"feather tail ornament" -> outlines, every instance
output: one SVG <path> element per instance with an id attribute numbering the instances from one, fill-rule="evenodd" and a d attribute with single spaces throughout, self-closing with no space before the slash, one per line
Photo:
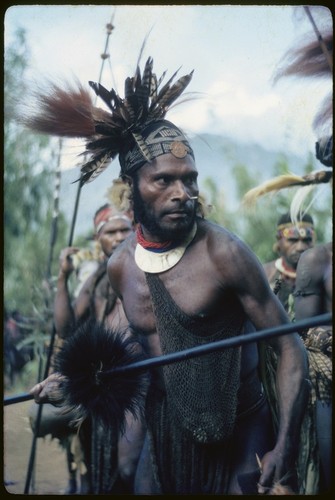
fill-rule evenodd
<path id="1" fill-rule="evenodd" d="M 333 48 L 333 32 L 331 28 L 323 31 L 322 37 L 327 54 L 324 51 L 319 39 L 308 40 L 303 39 L 302 43 L 286 52 L 274 77 L 274 81 L 277 82 L 280 78 L 290 76 L 305 76 L 313 78 L 332 75 L 332 65 L 328 62 L 332 60 Z"/>
<path id="2" fill-rule="evenodd" d="M 250 207 L 254 206 L 257 200 L 261 197 L 271 192 L 277 191 L 287 187 L 297 186 L 299 183 L 303 183 L 304 181 L 303 177 L 292 174 L 285 174 L 276 177 L 265 182 L 248 191 L 243 197 L 242 204 L 246 207 Z"/>
<path id="3" fill-rule="evenodd" d="M 35 98 L 37 99 L 39 110 L 37 114 L 26 116 L 24 115 L 18 119 L 22 124 L 36 132 L 71 138 L 81 138 L 92 137 L 95 133 L 95 125 L 93 117 L 93 103 L 90 94 L 79 83 L 78 88 L 75 89 L 67 85 L 64 89 L 51 83 L 51 87 L 44 94 L 35 92 Z"/>
<path id="4" fill-rule="evenodd" d="M 257 200 L 261 197 L 271 192 L 276 192 L 284 188 L 297 187 L 301 187 L 311 185 L 315 185 L 329 182 L 332 177 L 332 171 L 316 171 L 318 172 L 311 173 L 304 176 L 299 176 L 292 174 L 286 174 L 275 177 L 248 191 L 243 197 L 242 204 L 246 207 L 250 207 L 254 206 Z"/>
<path id="5" fill-rule="evenodd" d="M 180 96 L 190 82 L 193 75 L 193 70 L 191 73 L 182 77 L 172 86 L 167 88 L 162 95 L 158 95 L 157 99 L 152 104 L 149 111 L 149 118 L 157 118 L 164 117 L 167 111 L 170 107 L 173 102 Z"/>
<path id="6" fill-rule="evenodd" d="M 114 331 L 105 329 L 102 325 L 90 319 L 78 328 L 75 333 L 65 341 L 55 360 L 55 369 L 65 378 L 60 389 L 65 408 L 74 412 L 74 419 L 78 425 L 87 418 L 98 418 L 104 427 L 115 426 L 123 433 L 125 429 L 125 412 L 129 412 L 136 418 L 141 418 L 143 414 L 145 397 L 149 375 L 143 371 L 112 375 L 111 370 L 118 366 L 123 366 L 145 358 L 140 345 L 122 331 Z"/>
<path id="7" fill-rule="evenodd" d="M 274 75 L 272 83 L 276 83 L 283 78 L 292 77 L 306 77 L 311 79 L 320 78 L 328 78 L 330 82 L 330 89 L 327 96 L 323 100 L 319 107 L 312 124 L 313 129 L 318 136 L 327 136 L 332 135 L 333 95 L 331 83 L 333 74 L 333 24 L 331 14 L 320 18 L 320 26 L 318 27 L 312 16 L 312 12 L 315 8 L 311 6 L 304 6 L 304 9 L 310 20 L 313 27 L 313 31 L 305 36 L 287 51 L 282 58 Z"/>
<path id="8" fill-rule="evenodd" d="M 109 164 L 110 155 L 103 152 L 100 159 L 96 159 L 92 162 L 87 162 L 81 169 L 82 177 L 79 179 L 83 186 L 86 183 L 91 182 L 106 169 Z"/>

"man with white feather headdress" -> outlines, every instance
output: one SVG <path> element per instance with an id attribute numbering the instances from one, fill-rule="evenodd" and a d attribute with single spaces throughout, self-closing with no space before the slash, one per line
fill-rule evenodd
<path id="1" fill-rule="evenodd" d="M 312 384 L 312 389 L 307 410 L 302 427 L 299 463 L 299 472 L 301 480 L 301 494 L 313 494 L 329 492 L 331 485 L 332 457 L 332 325 L 322 325 L 301 333 L 308 353 L 310 376 Z M 313 128 L 317 137 L 315 148 L 316 159 L 326 168 L 309 174 L 303 177 L 292 174 L 283 175 L 267 181 L 249 191 L 244 198 L 245 206 L 253 205 L 259 197 L 287 188 L 298 188 L 291 204 L 290 217 L 294 225 L 305 214 L 304 203 L 308 195 L 313 191 L 314 196 L 312 202 L 317 198 L 320 184 L 332 184 L 333 169 L 333 153 L 332 112 L 333 106 L 332 91 L 330 91 L 318 110 L 313 122 Z M 332 311 L 332 241 L 307 250 L 300 257 L 296 271 L 293 310 L 293 318 L 299 320 Z M 333 65 L 333 31 L 331 14 L 328 10 L 328 22 L 319 30 L 312 15 L 313 8 L 305 6 L 304 8 L 313 25 L 314 30 L 312 37 L 308 37 L 286 54 L 283 60 L 284 64 L 277 73 L 276 80 L 283 77 L 296 76 L 311 78 L 329 77 L 332 85 Z"/>

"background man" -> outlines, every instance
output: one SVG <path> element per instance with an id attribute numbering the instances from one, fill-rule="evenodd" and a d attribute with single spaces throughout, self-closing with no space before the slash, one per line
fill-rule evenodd
<path id="1" fill-rule="evenodd" d="M 119 213 L 108 204 L 104 204 L 96 213 L 94 217 L 95 237 L 101 245 L 104 257 L 98 268 L 85 282 L 74 303 L 73 304 L 68 286 L 69 277 L 74 270 L 74 266 L 71 257 L 80 250 L 76 247 L 68 247 L 62 250 L 60 257 L 60 265 L 54 307 L 54 316 L 57 333 L 60 338 L 64 338 L 73 332 L 74 326 L 93 315 L 99 321 L 106 322 L 111 327 L 114 321 L 122 323 L 122 308 L 108 281 L 107 272 L 107 260 L 118 246 L 133 230 L 132 218 L 126 213 Z"/>
<path id="2" fill-rule="evenodd" d="M 97 210 L 94 216 L 95 237 L 101 246 L 104 256 L 96 271 L 91 274 L 82 287 L 74 302 L 72 304 L 68 287 L 68 279 L 74 268 L 71 257 L 77 253 L 79 249 L 75 247 L 67 247 L 60 254 L 60 267 L 54 306 L 54 316 L 57 333 L 61 339 L 65 339 L 74 332 L 81 323 L 89 318 L 94 318 L 99 322 L 104 323 L 107 328 L 124 328 L 128 326 L 128 322 L 125 317 L 121 301 L 116 295 L 109 282 L 107 274 L 107 260 L 121 243 L 133 232 L 132 211 L 126 211 L 120 212 L 109 204 L 105 204 Z M 105 493 L 112 491 L 117 494 L 131 491 L 138 458 L 142 444 L 143 432 L 141 423 L 128 416 L 128 425 L 126 434 L 119 438 L 117 447 L 118 451 L 117 461 L 119 477 L 116 477 L 112 467 L 112 474 L 109 468 L 110 464 L 105 465 L 109 472 L 108 487 L 95 484 L 87 485 L 88 492 Z M 109 438 L 112 442 L 116 437 L 104 434 L 102 443 L 95 442 L 96 447 L 110 447 L 110 462 L 112 459 L 112 450 L 115 445 L 108 442 Z M 88 453 L 87 449 L 85 458 L 89 475 Z M 84 447 L 90 446 L 90 439 L 86 436 L 87 443 Z M 99 471 L 103 477 L 104 471 Z M 100 440 L 96 435 L 96 441 Z"/>
<path id="3" fill-rule="evenodd" d="M 73 259 L 81 249 L 74 247 L 67 247 L 60 253 L 60 263 L 54 307 L 54 319 L 59 342 L 58 349 L 64 340 L 73 334 L 80 324 L 92 317 L 110 328 L 115 327 L 119 328 L 129 325 L 125 318 L 121 302 L 117 297 L 110 285 L 107 274 L 107 260 L 122 241 L 133 232 L 132 212 L 128 211 L 120 212 L 109 204 L 105 204 L 96 211 L 94 218 L 95 238 L 100 245 L 103 254 L 100 258 L 95 271 L 87 278 L 74 301 L 69 285 L 69 279 L 75 268 Z M 113 444 L 115 436 L 104 435 L 104 442 L 100 444 L 98 436 L 95 437 L 95 447 L 110 447 L 109 456 L 109 462 L 118 460 L 118 478 L 117 469 L 112 467 L 107 481 L 108 491 L 121 492 L 126 492 L 131 490 L 138 458 L 141 447 L 143 433 L 140 422 L 134 422 L 129 416 L 127 432 L 119 441 L 117 446 Z M 80 494 L 94 492 L 106 493 L 100 484 L 92 484 L 93 480 L 90 476 L 90 453 L 91 441 L 86 434 L 83 430 L 79 435 L 80 440 L 73 434 L 71 450 L 75 464 L 71 469 L 79 469 L 81 481 Z M 50 420 L 53 407 L 48 404 L 46 417 Z M 118 449 L 117 459 L 112 457 L 112 451 L 113 447 Z M 75 481 L 72 474 L 72 490 L 75 490 Z M 67 425 L 70 419 L 66 417 L 65 424 Z M 58 414 L 58 425 L 62 422 Z M 110 463 L 104 465 L 109 469 Z M 102 478 L 105 471 L 101 470 Z M 103 468 L 103 461 L 99 466 Z"/>
<path id="4" fill-rule="evenodd" d="M 331 417 L 332 381 L 332 362 L 330 353 L 332 348 L 332 328 L 320 326 L 310 329 L 302 335 L 308 353 L 310 378 L 312 387 L 307 411 L 303 422 L 301 434 L 301 450 L 299 462 L 300 474 L 302 478 L 302 493 L 315 494 L 327 492 L 330 488 L 331 468 L 331 440 L 332 426 Z M 307 249 L 300 257 L 296 271 L 296 288 L 294 294 L 294 302 L 295 316 L 297 320 L 323 313 L 331 310 L 332 294 L 331 262 L 332 256 L 331 243 Z M 295 76 L 312 78 L 333 77 L 333 28 L 323 24 L 316 38 L 315 32 L 301 40 L 286 53 L 278 69 L 276 78 Z M 329 94 L 322 102 L 314 118 L 312 126 L 317 138 L 315 146 L 316 158 L 327 168 L 333 165 L 333 96 L 331 88 Z M 332 182 L 332 170 L 323 169 L 306 175 L 297 181 L 297 176 L 285 175 L 285 183 L 282 176 L 268 181 L 247 193 L 246 198 L 252 199 L 283 188 L 312 185 L 316 189 L 319 183 Z M 297 191 L 291 205 L 292 220 L 296 220 L 305 198 Z M 313 199 L 317 197 L 314 192 Z"/>
<path id="5" fill-rule="evenodd" d="M 312 403 L 316 416 L 316 431 L 318 447 L 318 454 L 320 458 L 320 492 L 330 492 L 331 484 L 332 460 L 332 325 L 321 325 L 304 332 L 304 341 L 309 353 L 312 387 Z M 294 305 L 296 321 L 332 311 L 332 241 L 322 245 L 318 245 L 302 254 L 297 267 L 296 288 L 294 294 Z"/>
<path id="6" fill-rule="evenodd" d="M 286 310 L 292 319 L 293 315 L 293 299 L 292 294 L 295 288 L 296 272 L 297 266 L 301 255 L 305 250 L 314 246 L 315 236 L 313 221 L 312 217 L 307 213 L 300 217 L 296 224 L 292 223 L 290 213 L 285 213 L 279 219 L 277 225 L 276 242 L 273 249 L 280 255 L 277 259 L 264 264 L 263 266 L 272 290 L 278 285 L 278 290 L 277 295 Z"/>

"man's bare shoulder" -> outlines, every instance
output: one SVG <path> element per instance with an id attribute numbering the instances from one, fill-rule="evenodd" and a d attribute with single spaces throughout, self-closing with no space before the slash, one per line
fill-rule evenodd
<path id="1" fill-rule="evenodd" d="M 308 267 L 312 270 L 314 266 L 324 265 L 331 261 L 332 257 L 332 242 L 329 243 L 316 245 L 315 247 L 306 250 L 300 257 L 298 266 L 300 267 L 305 266 L 303 267 Z"/>
<path id="2" fill-rule="evenodd" d="M 107 271 L 109 279 L 113 289 L 117 292 L 118 290 L 118 284 L 120 280 L 123 273 L 123 269 L 129 265 L 130 259 L 133 259 L 134 250 L 136 243 L 136 239 L 135 235 L 131 235 L 120 244 L 109 258 L 107 266 Z"/>
<path id="3" fill-rule="evenodd" d="M 199 235 L 205 235 L 210 242 L 214 244 L 217 243 L 219 244 L 223 243 L 230 244 L 234 244 L 241 240 L 233 233 L 226 228 L 216 223 L 206 219 L 200 219 L 198 222 Z"/>
<path id="4" fill-rule="evenodd" d="M 83 284 L 80 290 L 80 296 L 81 296 L 86 293 L 91 294 L 92 292 L 92 288 L 97 279 L 97 277 L 100 272 L 100 266 L 88 276 L 86 280 Z M 105 265 L 107 264 L 105 261 Z"/>
<path id="5" fill-rule="evenodd" d="M 274 260 L 262 264 L 265 271 L 267 275 L 270 274 L 272 274 L 272 272 L 276 271 L 276 267 L 275 266 L 276 260 Z"/>
<path id="6" fill-rule="evenodd" d="M 117 247 L 109 258 L 108 263 L 108 268 L 113 267 L 117 267 L 125 262 L 125 260 L 129 258 L 133 254 L 136 243 L 136 238 L 135 234 L 128 237 L 121 243 Z"/>
<path id="7" fill-rule="evenodd" d="M 265 263 L 262 264 L 264 270 L 268 280 L 270 283 L 274 279 L 277 273 L 277 269 L 275 265 L 276 260 L 275 260 Z"/>
<path id="8" fill-rule="evenodd" d="M 240 263 L 256 259 L 255 255 L 247 245 L 235 234 L 223 227 L 215 223 L 205 220 L 199 225 L 199 229 L 205 233 L 205 239 L 206 237 L 208 251 L 212 258 L 222 263 L 227 262 L 232 266 L 238 266 Z"/>

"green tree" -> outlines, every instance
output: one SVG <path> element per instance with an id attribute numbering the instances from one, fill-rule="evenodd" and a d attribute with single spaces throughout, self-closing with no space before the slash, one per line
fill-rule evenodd
<path id="1" fill-rule="evenodd" d="M 223 190 L 211 178 L 207 178 L 204 182 L 205 196 L 208 203 L 214 207 L 208 218 L 234 232 L 248 245 L 263 263 L 272 260 L 278 256 L 273 250 L 277 222 L 279 217 L 289 210 L 296 189 L 285 189 L 277 193 L 260 198 L 253 209 L 246 209 L 241 206 L 238 210 L 232 211 L 224 202 L 225 198 Z M 332 227 L 332 212 L 331 189 L 327 186 L 315 188 L 318 190 L 323 189 L 322 193 L 315 191 L 308 195 L 304 203 L 305 208 L 312 204 L 308 210 L 314 220 L 317 238 L 317 243 L 322 243 L 331 239 Z M 246 192 L 257 185 L 255 173 L 242 164 L 236 164 L 232 170 L 238 199 L 241 201 Z M 269 176 L 272 177 L 294 171 L 294 167 L 290 169 L 285 155 L 280 155 Z M 310 173 L 314 168 L 313 159 L 311 155 L 304 168 L 304 174 Z M 319 195 L 313 201 L 315 194 Z"/>
<path id="2" fill-rule="evenodd" d="M 4 260 L 4 292 L 5 304 L 8 310 L 17 309 L 28 316 L 31 312 L 35 287 L 45 279 L 49 252 L 50 230 L 52 216 L 53 184 L 59 151 L 58 142 L 47 137 L 30 133 L 19 124 L 20 107 L 29 97 L 28 86 L 25 82 L 29 58 L 29 51 L 24 30 L 19 29 L 16 34 L 15 41 L 5 49 L 4 94 Z M 59 245 L 64 244 L 63 237 L 66 227 L 65 219 L 60 214 L 59 225 Z"/>

